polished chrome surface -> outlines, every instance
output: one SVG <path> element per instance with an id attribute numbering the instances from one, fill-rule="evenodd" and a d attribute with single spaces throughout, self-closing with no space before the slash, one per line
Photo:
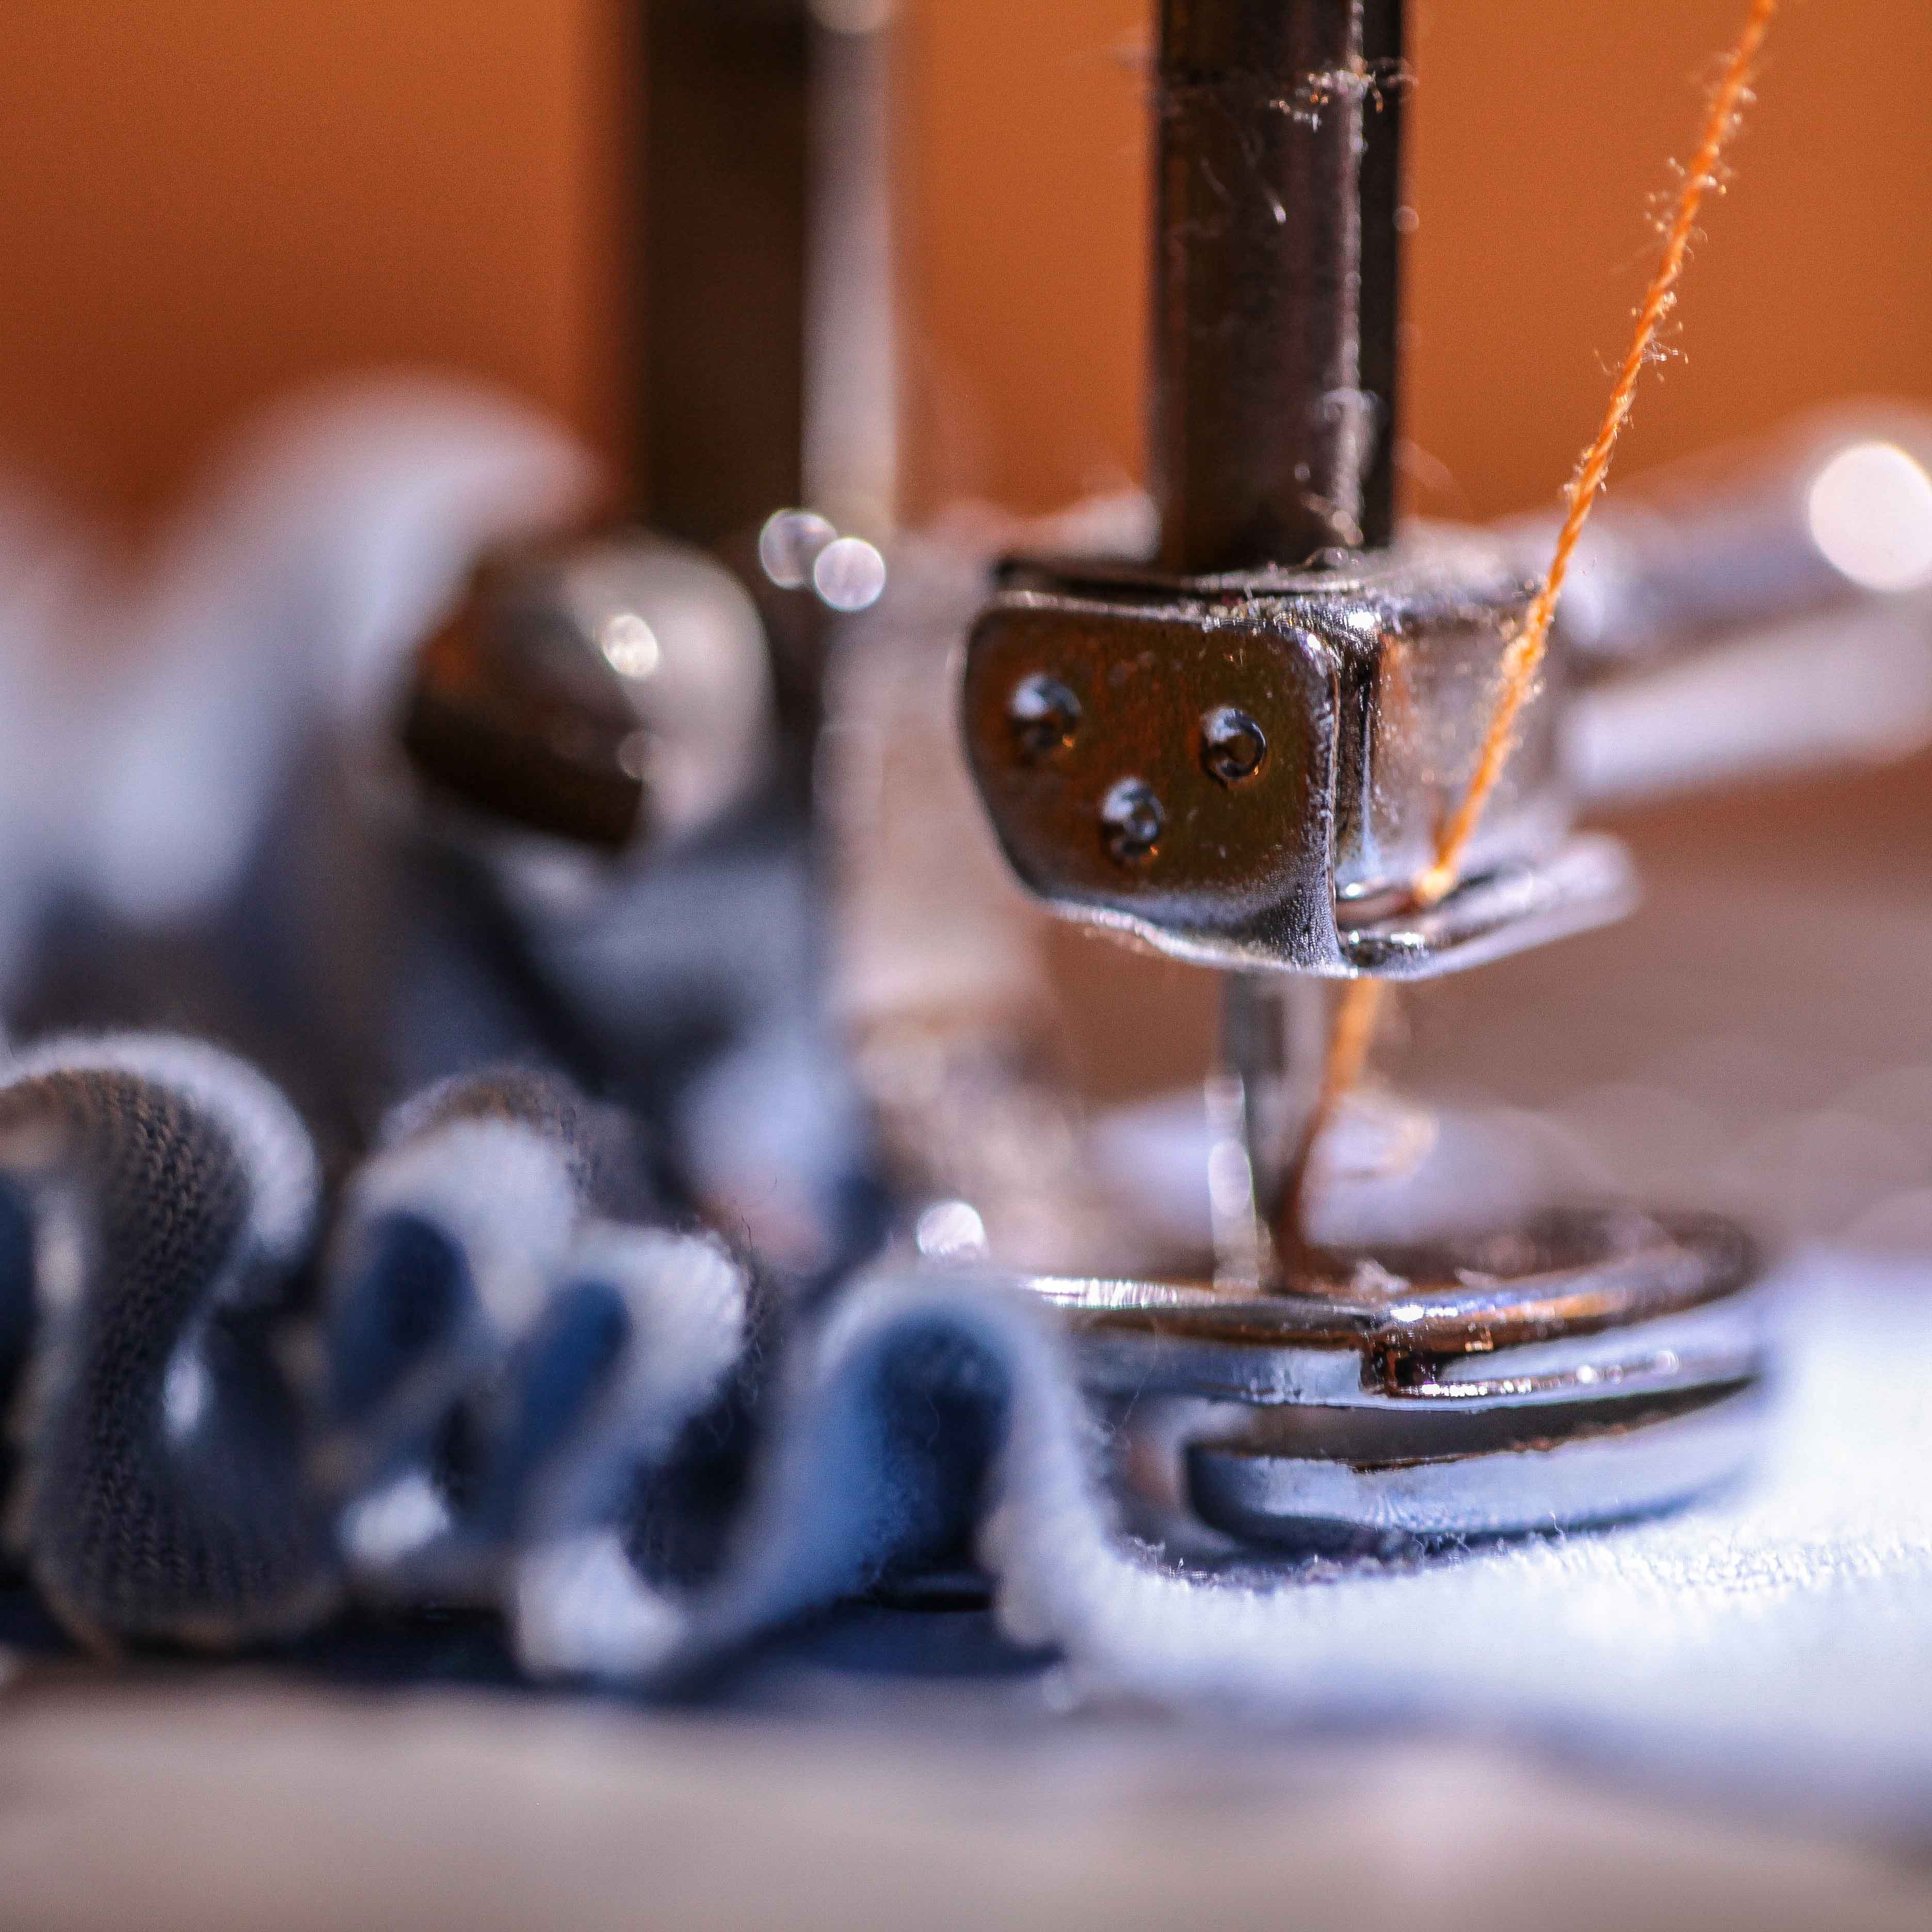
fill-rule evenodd
<path id="1" fill-rule="evenodd" d="M 1246 1540 L 1303 1547 L 1330 1543 L 1433 1541 L 1514 1534 L 1616 1522 L 1681 1504 L 1747 1469 L 1762 1438 L 1766 1397 L 1754 1377 L 1690 1391 L 1680 1403 L 1602 1402 L 1509 1418 L 1522 1425 L 1513 1431 L 1432 1430 L 1379 1441 L 1312 1408 L 1268 1411 L 1268 1422 L 1291 1418 L 1300 1426 L 1283 1440 L 1262 1427 L 1190 1446 L 1186 1453 L 1187 1488 L 1195 1508 L 1209 1526 Z"/>
<path id="2" fill-rule="evenodd" d="M 1694 650 L 1716 640 L 1757 634 L 1814 614 L 1886 604 L 1932 586 L 1932 416 L 1904 404 L 1838 406 L 1792 424 L 1773 436 L 1681 462 L 1642 476 L 1605 500 L 1583 538 L 1557 622 L 1564 646 L 1588 674 L 1600 675 Z M 1496 532 L 1526 569 L 1540 568 L 1555 539 L 1556 519 L 1536 518 L 1504 526 Z"/>
<path id="3" fill-rule="evenodd" d="M 1124 1388 L 1158 1384 L 1166 1392 L 1250 1400 L 1427 1400 L 1466 1363 L 1480 1363 L 1484 1374 L 1466 1394 L 1484 1388 L 1505 1401 L 1534 1396 L 1528 1383 L 1510 1375 L 1516 1350 L 1563 1348 L 1561 1362 L 1592 1364 L 1593 1382 L 1611 1360 L 1644 1359 L 1660 1348 L 1692 1352 L 1678 1328 L 1654 1342 L 1648 1325 L 1718 1315 L 1694 1352 L 1737 1354 L 1747 1330 L 1731 1327 L 1737 1294 L 1755 1279 L 1758 1262 L 1748 1238 L 1717 1216 L 1652 1215 L 1615 1209 L 1553 1213 L 1488 1237 L 1318 1257 L 1318 1272 L 1284 1293 L 1231 1292 L 1196 1283 L 1035 1277 L 1029 1285 L 1064 1313 L 1093 1380 Z M 1542 1359 L 1523 1358 L 1523 1377 L 1552 1372 Z M 1283 1351 L 1306 1372 L 1284 1376 Z"/>
<path id="4" fill-rule="evenodd" d="M 1200 1422 L 1178 1444 L 1194 1508 L 1209 1526 L 1240 1537 L 1298 1543 L 1369 1531 L 1427 1538 L 1487 1534 L 1616 1518 L 1681 1500 L 1744 1466 L 1764 1412 L 1767 1317 L 1750 1242 L 1720 1220 L 1610 1211 L 1556 1214 L 1488 1238 L 1322 1258 L 1321 1276 L 1294 1294 L 1246 1294 L 1184 1283 L 1038 1279 L 1031 1286 L 1064 1314 L 1086 1390 L 1130 1438 L 1139 1410 L 1164 1414 L 1178 1401 L 1198 1405 Z"/>
<path id="5" fill-rule="evenodd" d="M 459 802 L 502 824 L 612 852 L 688 838 L 722 818 L 765 780 L 775 730 L 771 670 L 758 614 L 734 577 L 700 551 L 638 530 L 620 530 L 504 550 L 485 560 L 456 610 L 420 652 L 406 700 L 402 745 L 416 772 L 434 795 Z"/>
<path id="6" fill-rule="evenodd" d="M 1419 977 L 1456 969 L 1618 917 L 1633 901 L 1629 871 L 1608 841 L 1572 841 L 1558 756 L 1559 677 L 1529 710 L 1511 764 L 1471 855 L 1468 884 L 1426 914 L 1412 910 L 1410 887 L 1431 860 L 1435 830 L 1468 780 L 1480 748 L 1490 692 L 1529 593 L 1490 544 L 1460 534 L 1433 530 L 1348 571 L 1186 580 L 1094 566 L 1014 566 L 968 644 L 963 715 L 968 758 L 1005 854 L 1022 880 L 1057 911 L 1202 964 L 1348 976 Z"/>

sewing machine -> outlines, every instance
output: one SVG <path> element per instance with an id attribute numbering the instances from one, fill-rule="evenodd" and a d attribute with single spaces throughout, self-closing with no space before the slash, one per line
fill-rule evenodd
<path id="1" fill-rule="evenodd" d="M 1154 1244 L 1105 1222 L 1025 990 L 1006 986 L 1005 908 L 966 880 L 986 982 L 896 994 L 909 1021 L 860 1011 L 854 1051 L 902 1219 L 928 1254 L 1024 1267 L 1075 1336 L 1088 1391 L 1114 1427 L 1122 1484 L 1166 1532 L 1300 1544 L 1455 1538 L 1619 1518 L 1682 1501 L 1742 1468 L 1758 1440 L 1768 1354 L 1750 1239 L 1715 1216 L 1528 1199 L 1330 1246 L 1294 1226 L 1334 982 L 1455 974 L 1619 919 L 1638 889 L 1624 849 L 1574 824 L 1590 794 L 1657 786 L 1659 769 L 1762 767 L 1818 735 L 1792 696 L 1791 637 L 1816 611 L 1862 611 L 1881 670 L 1921 656 L 1916 620 L 1844 548 L 1923 478 L 1905 422 L 1833 424 L 1731 475 L 1681 480 L 1606 518 L 1560 622 L 1558 650 L 1453 892 L 1424 906 L 1412 889 L 1480 746 L 1502 654 L 1525 617 L 1548 533 L 1401 526 L 1396 514 L 1406 57 L 1402 6 L 1172 0 L 1162 8 L 1154 118 L 1153 464 L 1159 540 L 1148 548 L 1117 514 L 1105 554 L 1015 555 L 971 629 L 959 704 L 966 762 L 1007 865 L 1052 912 L 1224 975 L 1223 1022 L 1206 1146 L 1214 1251 L 1197 1279 L 1154 1272 Z M 446 637 L 424 658 L 407 743 L 439 785 L 542 831 L 634 850 L 654 800 L 675 796 L 638 763 L 658 740 L 691 746 L 719 799 L 743 795 L 773 680 L 755 660 L 668 731 L 632 707 L 670 680 L 625 652 L 676 646 L 680 626 L 650 609 L 646 550 L 628 604 L 552 587 L 545 607 L 578 608 L 560 663 L 603 688 L 598 728 L 578 733 L 610 805 L 562 769 L 508 784 L 475 705 L 479 652 L 526 678 L 540 652 L 470 614 L 466 662 Z M 834 739 L 894 732 L 875 692 L 919 662 L 914 736 L 931 749 L 932 679 L 982 565 L 902 543 L 896 590 L 869 619 L 890 557 L 821 513 L 864 497 L 832 470 L 789 471 L 808 508 L 766 502 L 752 457 L 732 472 L 753 494 L 710 523 L 685 500 L 714 470 L 690 462 L 687 386 L 658 368 L 653 458 L 673 526 L 710 542 L 761 524 L 759 554 L 734 554 L 765 608 L 782 686 L 801 590 L 816 615 L 787 769 L 807 770 L 827 652 L 870 666 L 836 686 Z M 1743 634 L 1730 688 L 1774 694 L 1741 742 L 1677 718 L 1658 662 L 1693 644 L 1705 664 Z M 804 409 L 754 412 L 753 440 L 824 452 L 866 412 L 848 356 L 821 362 Z M 864 238 L 848 227 L 820 284 L 867 291 L 838 308 L 848 348 L 886 308 Z M 908 854 L 883 877 L 847 880 L 840 904 L 891 923 L 892 896 L 920 898 Z M 822 180 L 828 206 L 872 209 L 883 194 L 878 152 L 850 160 Z M 979 836 L 949 796 L 923 824 L 964 856 Z M 878 851 L 877 831 L 836 806 L 849 872 Z M 889 818 L 896 797 L 862 774 L 833 788 Z M 524 586 L 597 573 L 586 552 L 572 563 L 521 566 Z M 684 58 L 704 36 L 674 7 L 658 29 Z M 682 113 L 701 127 L 706 88 L 678 69 Z M 683 267 L 653 285 L 673 311 L 693 284 Z M 514 737 L 545 708 L 499 705 Z M 610 1001 L 580 977 L 568 998 L 596 1013 Z M 542 903 L 526 892 L 525 925 L 548 946 Z"/>

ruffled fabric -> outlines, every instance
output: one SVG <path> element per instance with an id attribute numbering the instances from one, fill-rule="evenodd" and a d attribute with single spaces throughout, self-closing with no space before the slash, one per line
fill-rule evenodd
<path id="1" fill-rule="evenodd" d="M 1753 1481 L 1680 1515 L 1602 1534 L 1533 1539 L 1420 1558 L 1261 1563 L 1138 1540 L 1123 1529 L 1108 1474 L 1118 1446 L 1085 1399 L 1049 1310 L 1006 1277 L 958 1266 L 874 1267 L 811 1306 L 788 1306 L 714 1234 L 673 1225 L 650 1194 L 634 1129 L 549 1072 L 502 1069 L 443 1088 L 401 1112 L 323 1225 L 306 1136 L 274 1091 L 238 1061 L 188 1042 L 128 1036 L 54 1043 L 11 1065 L 0 1092 L 0 1307 L 15 1398 L 13 1537 L 48 1606 L 82 1640 L 236 1648 L 318 1628 L 342 1600 L 494 1607 L 526 1676 L 681 1695 L 797 1620 L 884 1588 L 977 1576 L 1009 1641 L 1052 1657 L 1066 1701 L 1128 1698 L 1292 1722 L 1508 1732 L 1688 1780 L 1708 1774 L 1920 1827 L 1932 1816 L 1932 1304 L 1921 1269 L 1806 1260 L 1808 1318 L 1793 1334 L 1778 1429 Z"/>

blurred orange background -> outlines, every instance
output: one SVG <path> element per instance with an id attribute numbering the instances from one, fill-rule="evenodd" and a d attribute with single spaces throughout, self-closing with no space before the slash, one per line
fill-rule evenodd
<path id="1" fill-rule="evenodd" d="M 100 512 L 138 518 L 166 502 L 225 426 L 298 380 L 346 368 L 426 363 L 494 378 L 556 411 L 608 452 L 624 448 L 617 166 L 624 37 L 614 0 L 13 0 L 0 73 L 0 452 Z M 1742 0 L 1424 0 L 1418 5 L 1409 433 L 1421 450 L 1414 502 L 1438 513 L 1486 514 L 1551 501 L 1593 422 L 1650 255 L 1649 211 L 1690 142 L 1704 80 L 1744 13 Z M 1040 508 L 1138 467 L 1144 152 L 1140 64 L 1150 0 L 909 0 L 901 20 L 899 110 L 914 508 L 961 491 Z M 1640 401 L 1632 465 L 1764 426 L 1828 394 L 1932 392 L 1932 254 L 1916 230 L 1932 139 L 1919 82 L 1932 72 L 1932 10 L 1921 0 L 1792 0 L 1779 23 L 1729 199 L 1712 212 L 1682 314 L 1682 350 Z"/>

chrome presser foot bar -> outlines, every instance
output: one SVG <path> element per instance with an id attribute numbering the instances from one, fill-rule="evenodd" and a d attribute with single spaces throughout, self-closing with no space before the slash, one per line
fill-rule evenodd
<path id="1" fill-rule="evenodd" d="M 1162 0 L 1156 119 L 1154 465 L 1162 547 L 1152 568 L 1016 562 L 973 632 L 964 672 L 964 725 L 972 771 L 1012 869 L 1057 912 L 1228 974 L 1226 1062 L 1214 1090 L 1227 1131 L 1212 1178 L 1220 1251 L 1214 1285 L 1036 1279 L 1032 1286 L 1066 1315 L 1091 1396 L 1118 1424 L 1138 1498 L 1240 1540 L 1304 1546 L 1456 1538 L 1612 1520 L 1684 1501 L 1743 1466 L 1760 1426 L 1764 1357 L 1749 1242 L 1722 1222 L 1613 1210 L 1531 1216 L 1486 1236 L 1367 1253 L 1313 1252 L 1275 1238 L 1322 1050 L 1297 990 L 1336 978 L 1419 979 L 1463 969 L 1620 917 L 1635 896 L 1630 862 L 1614 840 L 1576 833 L 1560 752 L 1564 666 L 1554 663 L 1454 892 L 1425 912 L 1412 896 L 1441 819 L 1463 790 L 1485 728 L 1499 659 L 1534 591 L 1503 549 L 1474 533 L 1396 532 L 1392 517 L 1404 59 L 1402 0 Z"/>

